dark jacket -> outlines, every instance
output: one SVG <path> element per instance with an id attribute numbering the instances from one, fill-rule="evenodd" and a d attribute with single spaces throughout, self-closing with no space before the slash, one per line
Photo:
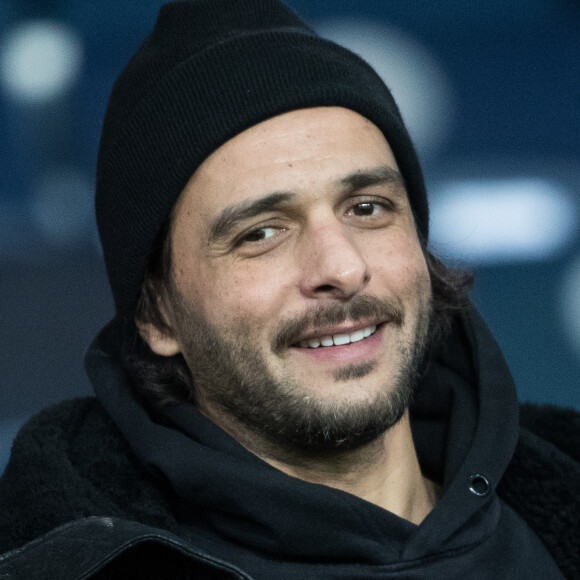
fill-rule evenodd
<path id="1" fill-rule="evenodd" d="M 0 579 L 160 578 L 250 578 L 226 553 L 211 549 L 203 525 L 195 533 L 183 523 L 196 498 L 184 498 L 180 485 L 186 474 L 171 472 L 169 465 L 182 465 L 180 454 L 197 434 L 178 439 L 173 428 L 161 427 L 135 408 L 110 371 L 119 364 L 103 365 L 112 349 L 105 334 L 93 348 L 94 357 L 93 380 L 98 377 L 100 402 L 90 398 L 64 403 L 37 416 L 18 434 L 9 463 L 0 482 L 0 554 Z M 469 436 L 459 431 L 468 423 L 469 403 L 463 401 L 459 408 L 462 417 L 454 422 L 444 412 L 445 440 L 451 440 L 452 447 L 461 447 L 461 439 L 474 440 L 458 455 L 447 446 L 446 454 L 421 454 L 422 440 L 435 441 L 438 427 L 432 414 L 423 422 L 424 409 L 432 409 L 443 398 L 443 385 L 457 381 L 461 387 L 449 399 L 460 399 L 466 387 L 459 377 L 475 372 L 482 382 L 499 385 L 501 390 L 487 391 L 485 398 L 499 398 L 506 381 L 494 344 L 475 314 L 469 330 L 450 341 L 444 364 L 430 370 L 429 390 L 417 394 L 414 411 L 414 434 L 423 468 L 439 481 L 447 494 L 452 495 L 463 466 L 474 454 L 485 455 L 485 443 L 499 448 L 487 458 L 505 458 L 505 465 L 489 465 L 487 474 L 502 473 L 488 497 L 490 507 L 493 496 L 521 516 L 554 559 L 565 578 L 580 578 L 580 416 L 575 411 L 529 405 L 521 406 L 519 435 L 503 446 L 502 439 L 510 439 L 512 426 L 502 425 L 518 412 L 501 413 L 502 407 L 510 405 L 508 399 L 491 400 L 492 416 L 483 416 L 487 403 L 474 404 L 475 422 Z M 202 485 L 196 493 L 220 498 L 219 483 L 208 464 L 204 480 L 215 481 L 214 489 Z M 478 352 L 474 365 L 465 365 L 465 345 Z M 274 481 L 267 481 L 263 490 L 258 480 L 254 481 L 260 498 Z M 437 477 L 437 465 L 445 463 L 445 473 Z M 245 462 L 253 461 L 239 450 L 233 449 Z M 469 518 L 470 524 L 484 512 L 478 510 Z M 239 487 L 243 490 L 245 473 L 239 473 Z M 460 530 L 452 530 L 451 537 L 456 537 L 464 527 L 459 520 Z M 299 482 L 282 481 L 282 485 L 301 486 Z M 109 380 L 112 396 L 103 395 Z M 156 447 L 159 439 L 168 436 L 167 442 Z"/>
<path id="2" fill-rule="evenodd" d="M 138 462 L 109 417 L 95 399 L 83 399 L 62 404 L 37 416 L 18 436 L 13 457 L 0 484 L 0 548 L 13 550 L 0 558 L 0 579 L 53 579 L 109 578 L 169 579 L 178 578 L 248 578 L 242 571 L 203 552 L 180 537 L 168 499 L 172 494 Z M 499 494 L 519 512 L 545 543 L 567 578 L 580 578 L 580 511 L 580 475 L 578 435 L 569 428 L 580 420 L 573 412 L 543 407 L 525 406 L 522 410 L 522 429 L 515 455 L 499 487 Z"/>

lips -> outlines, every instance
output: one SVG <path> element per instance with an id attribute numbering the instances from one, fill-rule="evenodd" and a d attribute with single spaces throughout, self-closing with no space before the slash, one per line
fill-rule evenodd
<path id="1" fill-rule="evenodd" d="M 314 349 L 322 347 L 340 346 L 352 343 L 358 342 L 370 336 L 376 332 L 377 326 L 375 325 L 371 325 L 357 330 L 350 333 L 325 334 L 297 342 L 300 348 L 307 348 Z"/>
<path id="2" fill-rule="evenodd" d="M 396 300 L 365 295 L 355 297 L 346 304 L 336 302 L 326 303 L 295 317 L 284 321 L 281 325 L 272 343 L 272 351 L 279 356 L 284 356 L 289 348 L 306 353 L 335 353 L 339 350 L 351 350 L 367 344 L 376 339 L 385 325 L 401 326 L 403 322 L 403 308 Z"/>

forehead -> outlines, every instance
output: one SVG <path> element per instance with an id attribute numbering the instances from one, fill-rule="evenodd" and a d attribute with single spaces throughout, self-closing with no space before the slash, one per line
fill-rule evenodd
<path id="1" fill-rule="evenodd" d="M 318 191 L 354 172 L 379 166 L 386 166 L 398 169 L 394 156 L 382 132 L 371 122 L 354 111 L 338 107 L 320 107 L 294 111 L 271 118 L 240 133 L 213 152 L 197 169 L 186 186 L 174 209 L 175 216 L 182 207 L 195 203 L 198 210 L 205 214 L 216 212 L 229 204 L 236 203 L 252 197 L 259 197 L 273 191 L 311 192 Z"/>

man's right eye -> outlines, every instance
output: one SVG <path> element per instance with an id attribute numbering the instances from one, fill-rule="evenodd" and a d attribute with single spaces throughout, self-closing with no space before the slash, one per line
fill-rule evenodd
<path id="1" fill-rule="evenodd" d="M 250 230 L 240 235 L 237 239 L 234 245 L 238 248 L 244 246 L 254 248 L 257 250 L 266 250 L 277 242 L 283 233 L 287 231 L 287 228 L 280 226 L 265 226 Z"/>
<path id="2" fill-rule="evenodd" d="M 251 231 L 242 237 L 240 241 L 241 243 L 248 242 L 258 242 L 266 240 L 275 236 L 278 229 L 271 227 L 262 227 Z"/>

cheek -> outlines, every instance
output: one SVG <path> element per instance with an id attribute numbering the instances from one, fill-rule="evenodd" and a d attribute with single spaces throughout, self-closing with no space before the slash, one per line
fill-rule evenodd
<path id="1" fill-rule="evenodd" d="M 416 296 L 421 295 L 422 300 L 430 291 L 429 274 L 424 256 L 418 241 L 415 236 L 404 235 L 389 239 L 385 244 L 374 247 L 372 262 L 375 264 L 372 268 L 376 282 L 387 285 L 388 289 L 397 294 L 403 299 L 407 296 Z"/>
<path id="2" fill-rule="evenodd" d="M 214 264 L 213 267 L 199 267 L 199 278 L 200 282 L 191 298 L 199 303 L 208 319 L 226 321 L 236 319 L 254 319 L 254 324 L 258 324 L 262 321 L 271 321 L 283 310 L 285 291 L 291 286 L 284 278 L 284 269 L 274 264 L 260 264 L 248 261 L 247 263 L 229 264 L 223 267 Z"/>

